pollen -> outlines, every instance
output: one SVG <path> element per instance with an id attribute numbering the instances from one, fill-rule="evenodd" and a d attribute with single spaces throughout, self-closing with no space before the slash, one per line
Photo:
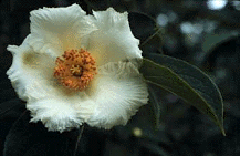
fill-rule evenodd
<path id="1" fill-rule="evenodd" d="M 71 50 L 65 51 L 63 55 L 57 58 L 55 62 L 56 65 L 54 69 L 54 76 L 58 81 L 60 83 L 64 86 L 68 88 L 80 91 L 84 91 L 84 90 L 89 84 L 93 79 L 95 74 L 97 74 L 96 69 L 96 64 L 95 60 L 91 55 L 90 53 L 85 50 L 81 49 L 82 50 Z"/>

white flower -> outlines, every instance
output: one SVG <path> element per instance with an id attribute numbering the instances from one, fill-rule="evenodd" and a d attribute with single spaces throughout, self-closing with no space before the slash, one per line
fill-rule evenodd
<path id="1" fill-rule="evenodd" d="M 129 28 L 127 13 L 117 13 L 114 9 L 110 8 L 105 11 L 93 11 L 93 15 L 87 15 L 76 3 L 70 7 L 64 8 L 47 8 L 31 11 L 31 33 L 23 42 L 20 46 L 13 45 L 9 45 L 8 49 L 13 55 L 13 61 L 12 65 L 7 73 L 15 90 L 19 95 L 22 100 L 27 101 L 27 109 L 31 111 L 32 118 L 30 122 L 36 122 L 41 121 L 51 131 L 68 131 L 74 127 L 79 127 L 82 123 L 86 123 L 92 126 L 107 128 L 111 128 L 116 125 L 125 125 L 130 117 L 135 114 L 138 108 L 147 103 L 148 97 L 147 86 L 135 63 L 130 61 L 125 61 L 137 58 L 142 58 L 142 52 L 138 47 L 139 41 L 135 39 Z"/>

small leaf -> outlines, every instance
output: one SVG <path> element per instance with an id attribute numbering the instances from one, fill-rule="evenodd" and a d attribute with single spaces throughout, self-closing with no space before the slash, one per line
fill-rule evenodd
<path id="1" fill-rule="evenodd" d="M 138 12 L 129 12 L 128 15 L 129 26 L 135 37 L 140 40 L 139 48 L 144 52 L 143 55 L 145 55 L 145 53 L 156 53 L 162 50 L 160 50 L 163 45 L 165 33 L 165 29 L 163 28 L 158 27 L 158 25 L 155 19 L 144 13 Z"/>
<path id="2" fill-rule="evenodd" d="M 214 84 L 206 74 L 202 72 L 196 67 L 185 62 L 181 60 L 175 59 L 165 55 L 153 54 L 149 54 L 148 58 L 152 59 L 153 61 L 146 59 L 143 60 L 143 65 L 140 70 L 144 75 L 147 82 L 154 84 L 171 92 L 179 96 L 184 100 L 190 104 L 198 108 L 202 112 L 208 114 L 220 128 L 223 135 L 225 136 L 223 125 L 223 105 L 222 98 L 219 91 L 218 87 Z"/>
<path id="3" fill-rule="evenodd" d="M 139 42 L 143 42 L 148 39 L 148 37 L 154 34 L 155 32 L 156 24 L 155 20 L 146 14 L 138 12 L 129 12 L 128 14 L 129 26 L 135 37 L 141 41 Z"/>

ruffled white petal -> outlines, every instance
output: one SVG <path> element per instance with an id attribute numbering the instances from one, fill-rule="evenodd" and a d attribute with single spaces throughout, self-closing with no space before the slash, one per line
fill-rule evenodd
<path id="1" fill-rule="evenodd" d="M 34 101 L 36 102 L 30 100 L 27 105 L 27 107 L 31 112 L 32 117 L 31 122 L 37 122 L 42 121 L 42 123 L 46 126 L 44 127 L 48 127 L 49 131 L 58 131 L 62 132 L 65 131 L 69 131 L 74 127 L 79 127 L 83 122 L 83 120 L 78 118 L 75 109 L 69 104 L 67 104 L 59 100 L 53 99 L 46 99 L 44 100 L 40 100 Z"/>
<path id="2" fill-rule="evenodd" d="M 91 52 L 95 59 L 97 58 L 96 62 L 99 66 L 105 64 L 109 62 L 116 62 L 128 59 L 138 58 L 142 58 L 142 51 L 138 49 L 139 40 L 136 39 L 130 30 L 128 21 L 127 12 L 121 13 L 116 12 L 113 8 L 110 8 L 105 11 L 92 11 L 95 18 L 95 23 L 97 30 L 85 36 L 83 43 L 88 51 Z M 87 37 L 87 42 L 86 40 Z"/>
<path id="3" fill-rule="evenodd" d="M 117 29 L 119 31 L 130 31 L 128 20 L 128 13 L 126 12 L 122 13 L 116 12 L 113 8 L 109 8 L 105 11 L 93 11 L 93 14 L 96 20 L 96 24 L 97 28 L 101 30 L 106 31 L 110 29 Z"/>
<path id="4" fill-rule="evenodd" d="M 45 125 L 51 131 L 58 131 L 69 130 L 77 125 L 81 125 L 85 121 L 92 115 L 94 111 L 96 106 L 94 102 L 90 101 L 85 93 L 78 93 L 71 91 L 58 83 L 53 76 L 53 71 L 55 59 L 52 55 L 44 53 L 38 53 L 34 52 L 32 47 L 28 44 L 29 37 L 19 46 L 10 45 L 8 49 L 13 55 L 13 61 L 12 65 L 7 73 L 10 79 L 15 90 L 18 94 L 21 99 L 28 102 L 26 107 L 30 110 L 33 117 L 32 121 L 35 122 L 42 121 Z"/>
<path id="5" fill-rule="evenodd" d="M 72 49 L 79 49 L 81 46 L 81 38 L 86 34 L 91 32 L 96 29 L 93 24 L 92 20 L 92 16 L 87 15 L 81 8 L 78 4 L 73 4 L 72 6 L 64 8 L 45 8 L 37 10 L 32 11 L 30 19 L 31 21 L 30 28 L 31 26 L 31 38 L 29 41 L 33 47 L 35 51 L 43 52 L 42 53 L 50 51 L 57 56 L 61 55 L 65 50 Z"/>
<path id="6" fill-rule="evenodd" d="M 53 70 L 55 61 L 55 57 L 45 53 L 44 54 L 40 53 L 34 52 L 33 48 L 29 45 L 28 40 L 29 42 L 30 35 L 29 35 L 20 46 L 8 45 L 8 49 L 13 55 L 13 61 L 12 65 L 7 73 L 9 75 L 9 79 L 10 79 L 15 90 L 23 100 L 27 101 L 31 95 L 35 97 L 39 97 L 46 96 L 40 92 L 42 91 L 40 90 L 47 90 L 49 84 L 43 85 L 42 82 L 46 82 L 55 81 L 53 78 Z"/>
<path id="7" fill-rule="evenodd" d="M 116 63 L 109 63 L 101 67 L 98 74 L 92 84 L 86 92 L 95 102 L 97 106 L 94 113 L 91 117 L 87 122 L 89 125 L 99 127 L 107 128 L 111 128 L 116 125 L 125 125 L 130 117 L 136 113 L 138 108 L 143 105 L 147 103 L 148 99 L 148 95 L 147 86 L 144 80 L 142 75 L 138 73 L 136 66 L 129 62 L 120 62 Z"/>
<path id="8" fill-rule="evenodd" d="M 11 52 L 13 56 L 13 60 L 12 64 L 10 68 L 7 72 L 7 76 L 8 75 L 10 80 L 11 80 L 12 85 L 22 100 L 27 101 L 28 99 L 28 98 L 25 93 L 25 87 L 23 87 L 27 85 L 27 83 L 26 81 L 22 81 L 20 80 L 24 80 L 24 72 L 22 69 L 22 63 L 23 53 L 26 51 L 30 51 L 30 47 L 27 41 L 28 39 L 28 38 L 23 41 L 23 42 L 20 46 L 12 45 L 8 45 L 8 46 L 7 50 Z"/>

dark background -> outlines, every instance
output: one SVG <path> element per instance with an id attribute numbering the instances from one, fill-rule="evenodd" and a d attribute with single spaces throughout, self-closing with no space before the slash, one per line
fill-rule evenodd
<path id="1" fill-rule="evenodd" d="M 14 92 L 6 73 L 12 63 L 12 56 L 6 49 L 8 44 L 19 45 L 30 32 L 29 27 L 29 11 L 45 7 L 62 7 L 69 6 L 73 3 L 78 3 L 88 14 L 95 10 L 105 10 L 110 6 L 120 12 L 128 11 L 130 27 L 134 34 L 140 41 L 139 48 L 143 50 L 144 57 L 151 53 L 160 53 L 184 60 L 195 65 L 210 75 L 214 82 L 219 86 L 224 102 L 224 127 L 228 136 L 223 137 L 218 128 L 207 116 L 202 114 L 195 108 L 186 104 L 176 96 L 151 86 L 150 91 L 154 93 L 158 103 L 161 104 L 161 113 L 160 124 L 157 132 L 151 119 L 153 113 L 149 112 L 152 108 L 148 105 L 141 108 L 137 115 L 130 120 L 127 126 L 118 126 L 110 130 L 91 128 L 86 125 L 76 155 L 131 156 L 235 156 L 240 155 L 240 120 L 239 97 L 239 55 L 240 1 L 225 1 L 222 8 L 212 8 L 210 0 L 105 0 L 34 0 L 4 0 L 0 2 L 1 7 L 0 14 L 0 156 L 5 145 L 5 156 L 16 155 L 26 156 L 35 155 L 72 155 L 75 147 L 76 138 L 80 131 L 75 129 L 71 132 L 61 134 L 50 132 L 41 124 L 28 124 L 30 117 L 23 103 Z M 223 1 L 219 0 L 218 5 Z"/>

